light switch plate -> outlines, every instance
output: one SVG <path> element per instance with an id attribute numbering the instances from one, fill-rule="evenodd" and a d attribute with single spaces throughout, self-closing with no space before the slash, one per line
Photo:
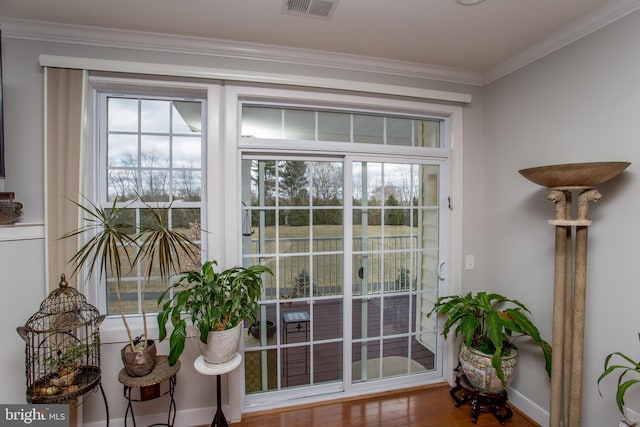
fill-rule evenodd
<path id="1" fill-rule="evenodd" d="M 474 255 L 466 255 L 465 258 L 465 270 L 473 270 L 475 266 L 475 262 Z"/>

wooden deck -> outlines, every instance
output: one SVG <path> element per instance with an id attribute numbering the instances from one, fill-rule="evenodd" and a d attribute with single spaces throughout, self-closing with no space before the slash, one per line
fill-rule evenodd
<path id="1" fill-rule="evenodd" d="M 367 379 L 380 378 L 379 361 L 382 355 L 382 375 L 386 377 L 434 369 L 435 364 L 434 355 L 413 337 L 408 335 L 409 323 L 415 328 L 415 315 L 408 314 L 415 312 L 415 301 L 411 310 L 408 296 L 393 296 L 383 301 L 385 315 L 381 316 L 381 300 L 374 298 L 364 304 L 358 300 L 353 306 L 353 338 L 361 341 L 352 343 L 352 360 L 354 364 L 354 380 L 360 380 L 363 351 L 366 351 Z M 342 342 L 321 342 L 342 338 L 342 304 L 340 300 L 320 300 L 315 302 L 311 311 L 307 302 L 282 303 L 281 313 L 300 312 L 310 313 L 311 322 L 293 322 L 285 326 L 281 320 L 280 341 L 289 346 L 281 349 L 281 387 L 290 387 L 338 381 L 343 379 Z M 262 382 L 260 352 L 251 352 L 252 347 L 259 345 L 258 341 L 248 337 L 245 343 L 246 390 L 250 393 L 262 390 Z M 276 349 L 266 349 L 268 363 L 268 390 L 277 389 Z M 360 323 L 366 309 L 367 324 L 365 341 Z M 275 323 L 275 307 L 267 311 L 267 319 Z M 277 335 L 269 340 L 268 345 L 276 345 Z M 313 351 L 309 343 L 311 335 L 314 340 Z"/>

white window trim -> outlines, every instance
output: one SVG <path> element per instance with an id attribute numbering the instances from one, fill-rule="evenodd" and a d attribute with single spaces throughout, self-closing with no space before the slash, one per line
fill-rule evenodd
<path id="1" fill-rule="evenodd" d="M 82 183 L 86 190 L 85 194 L 90 194 L 93 198 L 97 191 L 98 174 L 102 173 L 99 164 L 99 141 L 98 110 L 95 102 L 97 98 L 97 91 L 117 91 L 118 88 L 126 92 L 143 90 L 152 91 L 156 88 L 166 96 L 173 96 L 171 92 L 179 93 L 182 97 L 191 94 L 199 98 L 206 97 L 205 101 L 207 105 L 206 128 L 206 159 L 202 162 L 203 174 L 203 191 L 208 199 L 209 195 L 208 187 L 211 181 L 207 172 L 208 164 L 213 161 L 212 156 L 213 146 L 219 146 L 219 137 L 217 137 L 219 122 L 219 108 L 216 104 L 221 97 L 220 86 L 213 84 L 207 84 L 171 81 L 170 79 L 164 80 L 143 80 L 130 78 L 90 76 L 89 83 L 91 94 L 90 108 L 94 114 L 90 116 L 94 122 L 89 124 L 93 128 L 91 134 L 92 146 L 85 155 L 85 164 L 92 169 L 93 178 L 88 179 L 84 178 Z M 101 341 L 106 344 L 115 343 L 125 343 L 129 341 L 120 315 L 113 315 L 107 317 L 101 326 Z M 91 283 L 85 284 L 85 292 L 90 298 L 102 311 L 106 310 L 104 298 L 92 279 Z M 141 314 L 132 314 L 126 316 L 133 335 L 141 335 L 143 328 L 143 319 Z M 149 338 L 158 339 L 158 329 L 156 319 L 156 313 L 148 313 L 146 316 Z M 207 239 L 206 254 L 211 253 L 212 245 L 220 246 L 220 242 L 215 242 L 210 233 Z M 212 225 L 212 216 L 207 206 L 202 207 L 207 210 L 207 222 Z M 196 331 L 190 331 L 189 335 L 197 336 Z M 211 107 L 217 108 L 212 112 Z"/>
<path id="2" fill-rule="evenodd" d="M 374 96 L 344 95 L 340 94 L 251 87 L 229 84 L 224 89 L 225 144 L 224 149 L 224 169 L 218 170 L 220 180 L 227 176 L 223 198 L 225 206 L 238 207 L 226 210 L 224 230 L 229 238 L 225 240 L 227 263 L 236 264 L 241 263 L 241 242 L 236 237 L 241 233 L 240 194 L 241 155 L 243 151 L 260 150 L 264 152 L 282 153 L 292 149 L 285 143 L 268 142 L 268 149 L 261 140 L 247 139 L 240 141 L 241 102 L 247 100 L 281 100 L 285 103 L 289 102 L 348 105 L 355 109 L 368 108 L 396 113 L 406 111 L 429 116 L 439 116 L 448 118 L 445 138 L 449 141 L 448 147 L 428 150 L 449 150 L 449 168 L 445 173 L 449 181 L 449 195 L 441 195 L 444 200 L 456 201 L 455 209 L 450 210 L 449 222 L 446 226 L 446 240 L 444 274 L 448 275 L 446 294 L 460 292 L 462 249 L 461 245 L 462 223 L 462 161 L 463 157 L 462 120 L 462 106 L 380 98 Z M 446 353 L 448 357 L 435 363 L 440 363 L 444 379 L 453 384 L 453 369 L 455 365 L 453 343 L 439 339 L 438 355 Z M 398 153 L 398 148 L 405 149 L 402 154 L 409 155 L 416 147 L 401 147 L 380 145 L 375 147 L 376 154 L 383 155 L 389 152 Z M 327 155 L 336 153 L 337 145 L 327 143 L 317 147 L 311 154 Z M 264 410 L 282 407 L 291 402 L 280 402 L 252 407 L 244 407 L 245 411 Z M 316 403 L 336 396 L 329 394 L 299 399 L 295 403 Z M 236 389 L 236 394 L 229 398 L 239 405 L 244 399 L 244 380 Z M 375 384 L 366 384 L 366 392 L 389 390 L 385 380 Z M 340 395 L 346 397 L 363 393 L 362 387 L 354 387 Z M 352 144 L 354 149 L 365 144 Z M 366 152 L 371 154 L 371 145 Z"/>

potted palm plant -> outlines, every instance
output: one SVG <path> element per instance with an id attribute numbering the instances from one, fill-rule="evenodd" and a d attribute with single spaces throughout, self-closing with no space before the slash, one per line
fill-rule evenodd
<path id="1" fill-rule="evenodd" d="M 545 367 L 549 377 L 551 373 L 551 345 L 541 337 L 538 329 L 529 318 L 530 310 L 520 302 L 495 293 L 478 292 L 475 296 L 471 292 L 464 296 L 457 295 L 440 297 L 428 315 L 436 313 L 447 318 L 441 330 L 445 340 L 451 331 L 462 339 L 461 349 L 459 357 L 461 366 L 468 380 L 474 387 L 492 393 L 497 393 L 509 386 L 517 371 L 517 349 L 514 341 L 521 336 L 528 336 L 541 347 L 545 360 Z"/>
<path id="2" fill-rule="evenodd" d="M 158 300 L 161 309 L 158 314 L 159 340 L 164 340 L 167 336 L 167 324 L 170 320 L 173 327 L 169 341 L 170 352 L 168 360 L 170 365 L 175 364 L 184 350 L 187 334 L 187 319 L 198 328 L 200 345 L 205 361 L 212 363 L 224 363 L 231 359 L 237 350 L 244 320 L 248 319 L 255 323 L 262 291 L 263 274 L 273 274 L 268 267 L 261 265 L 254 265 L 247 267 L 235 266 L 219 272 L 213 271 L 217 261 L 206 261 L 200 269 L 181 273 L 178 281 L 165 290 Z M 186 318 L 181 314 L 186 313 Z"/>
<path id="3" fill-rule="evenodd" d="M 616 403 L 626 425 L 635 425 L 626 419 L 624 398 L 627 391 L 640 382 L 640 362 L 621 352 L 609 353 L 605 359 L 604 370 L 598 379 L 598 390 L 601 396 L 600 383 L 607 377 L 615 372 L 619 372 L 617 383 L 616 399 Z M 638 335 L 640 339 L 640 332 Z"/>
<path id="4" fill-rule="evenodd" d="M 171 206 L 163 208 L 152 207 L 143 201 L 144 206 L 150 213 L 151 221 L 140 227 L 137 233 L 132 233 L 132 225 L 123 219 L 125 210 L 116 206 L 116 198 L 109 209 L 102 208 L 85 198 L 86 204 L 73 202 L 82 212 L 84 223 L 81 227 L 66 234 L 61 238 L 69 238 L 84 235 L 89 235 L 70 261 L 74 265 L 73 276 L 87 266 L 87 278 L 91 277 L 97 267 L 100 281 L 109 275 L 114 279 L 117 303 L 129 342 L 121 351 L 122 359 L 128 374 L 132 376 L 144 376 L 152 370 L 155 363 L 156 349 L 154 340 L 149 339 L 144 304 L 142 304 L 143 330 L 143 337 L 134 337 L 126 318 L 121 295 L 121 288 L 124 269 L 131 268 L 139 263 L 143 265 L 143 278 L 141 297 L 144 301 L 145 288 L 153 276 L 159 276 L 160 280 L 166 284 L 172 271 L 179 271 L 181 267 L 181 258 L 196 259 L 199 248 L 190 238 L 181 232 L 168 227 L 164 219 Z"/>

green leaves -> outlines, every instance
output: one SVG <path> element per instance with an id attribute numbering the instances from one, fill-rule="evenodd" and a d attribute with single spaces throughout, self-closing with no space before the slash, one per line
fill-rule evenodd
<path id="1" fill-rule="evenodd" d="M 467 346 L 477 348 L 484 352 L 492 355 L 492 365 L 495 369 L 498 377 L 504 382 L 504 374 L 501 368 L 501 358 L 503 349 L 513 346 L 514 339 L 521 336 L 528 336 L 541 347 L 545 360 L 545 368 L 549 376 L 551 375 L 551 347 L 548 342 L 542 339 L 537 328 L 529 318 L 530 310 L 520 302 L 495 293 L 478 292 L 475 296 L 471 293 L 463 296 L 457 295 L 440 297 L 428 315 L 436 314 L 447 317 L 441 331 L 446 340 L 453 327 L 456 335 L 461 336 Z M 501 309 L 509 303 L 512 307 Z"/>
<path id="2" fill-rule="evenodd" d="M 620 412 L 624 415 L 624 397 L 628 389 L 640 382 L 637 376 L 640 374 L 640 362 L 636 362 L 630 357 L 620 352 L 615 352 L 608 355 L 605 359 L 604 370 L 597 380 L 598 390 L 601 396 L 600 385 L 601 381 L 610 375 L 617 371 L 622 371 L 618 377 L 617 384 L 616 403 Z M 622 364 L 613 364 L 613 358 L 622 359 Z M 627 379 L 629 375 L 635 375 L 637 378 Z M 638 335 L 640 339 L 640 333 Z"/>
<path id="3" fill-rule="evenodd" d="M 164 218 L 168 217 L 172 203 L 165 207 L 152 207 L 140 198 L 145 207 L 144 212 L 150 219 L 135 235 L 135 225 L 122 219 L 130 209 L 117 208 L 117 197 L 109 209 L 105 209 L 83 196 L 83 204 L 72 201 L 79 209 L 83 217 L 85 225 L 64 235 L 61 239 L 70 238 L 88 234 L 86 241 L 69 261 L 74 265 L 73 275 L 86 265 L 89 278 L 97 267 L 99 272 L 99 279 L 106 277 L 109 272 L 114 279 L 117 299 L 123 322 L 127 332 L 132 350 L 134 346 L 131 332 L 127 322 L 120 293 L 124 266 L 130 269 L 139 262 L 144 265 L 144 279 L 140 298 L 144 300 L 145 288 L 152 276 L 158 275 L 164 283 L 173 272 L 180 270 L 181 255 L 193 261 L 197 258 L 198 247 L 183 233 L 169 228 L 165 223 Z M 148 336 L 144 304 L 142 304 L 144 335 Z M 164 317 L 164 324 L 169 319 L 169 307 Z M 160 333 L 164 339 L 166 335 L 166 329 L 161 329 Z M 153 269 L 157 265 L 157 274 Z M 176 318 L 172 314 L 172 322 Z M 130 255 L 135 252 L 133 259 Z"/>
<path id="4" fill-rule="evenodd" d="M 194 261 L 197 257 L 197 252 L 200 248 L 187 236 L 181 232 L 170 228 L 165 224 L 163 214 L 171 209 L 172 203 L 166 208 L 154 208 L 145 203 L 147 210 L 153 219 L 150 224 L 140 229 L 134 240 L 140 245 L 133 263 L 134 265 L 140 260 L 146 260 L 144 276 L 149 279 L 153 274 L 153 266 L 157 263 L 160 277 L 163 281 L 167 279 L 172 272 L 179 272 L 181 268 L 181 259 L 180 255 L 184 254 L 189 260 Z"/>
<path id="5" fill-rule="evenodd" d="M 131 245 L 135 245 L 135 240 L 126 233 L 128 226 L 120 220 L 120 212 L 116 207 L 116 199 L 114 199 L 112 207 L 108 210 L 99 207 L 86 198 L 84 198 L 88 206 L 72 201 L 81 211 L 84 217 L 86 225 L 65 234 L 60 239 L 75 237 L 88 233 L 91 237 L 86 242 L 74 255 L 70 261 L 74 266 L 72 277 L 84 266 L 88 266 L 88 277 L 92 276 L 97 265 L 100 279 L 109 271 L 118 281 L 122 276 L 122 261 L 120 255 L 123 251 L 130 267 L 132 261 L 126 248 Z"/>
<path id="6" fill-rule="evenodd" d="M 170 318 L 175 327 L 180 329 L 179 333 L 173 332 L 170 341 L 170 365 L 172 361 L 171 354 L 177 354 L 178 359 L 184 349 L 186 334 L 182 333 L 183 323 L 186 332 L 186 323 L 181 314 L 186 314 L 198 329 L 200 342 L 206 343 L 210 331 L 215 330 L 219 331 L 235 327 L 246 318 L 255 321 L 262 293 L 263 274 L 272 274 L 270 269 L 261 265 L 246 267 L 235 266 L 216 273 L 213 267 L 217 265 L 217 261 L 206 261 L 199 271 L 188 271 L 181 274 L 178 281 L 165 290 L 158 299 L 158 303 L 163 305 L 157 317 L 161 342 L 166 337 L 166 324 Z M 172 297 L 163 303 L 165 297 L 173 293 Z"/>
<path id="7" fill-rule="evenodd" d="M 169 365 L 172 366 L 178 361 L 183 351 L 185 346 L 186 336 L 186 322 L 183 320 L 176 324 L 170 338 L 170 350 L 168 360 Z"/>

